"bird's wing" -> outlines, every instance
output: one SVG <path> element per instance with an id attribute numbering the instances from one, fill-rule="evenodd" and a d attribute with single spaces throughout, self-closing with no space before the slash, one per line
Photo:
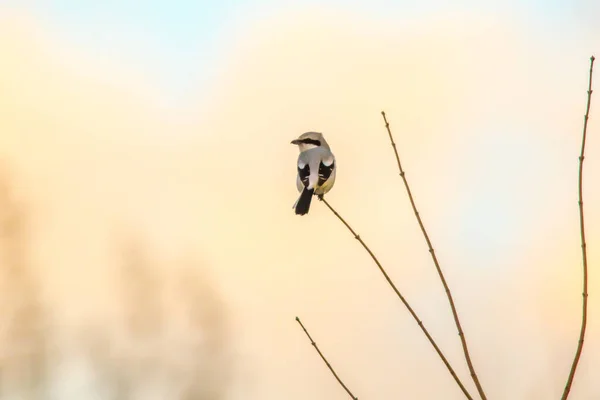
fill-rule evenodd
<path id="1" fill-rule="evenodd" d="M 300 157 L 297 164 L 298 175 L 304 187 L 307 187 L 309 184 L 310 168 L 309 163 L 303 161 Z"/>
<path id="2" fill-rule="evenodd" d="M 319 186 L 323 185 L 330 177 L 335 167 L 335 160 L 332 156 L 328 158 L 325 158 L 320 161 L 318 176 L 319 174 L 318 185 Z"/>

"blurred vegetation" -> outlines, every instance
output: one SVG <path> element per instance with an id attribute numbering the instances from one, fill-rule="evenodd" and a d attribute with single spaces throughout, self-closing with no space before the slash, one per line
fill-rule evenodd
<path id="1" fill-rule="evenodd" d="M 3 170 L 0 178 L 0 399 L 36 399 L 63 398 L 52 392 L 52 379 L 65 379 L 64 375 L 54 373 L 54 368 L 78 351 L 83 354 L 85 368 L 91 371 L 94 378 L 89 398 L 130 399 L 148 399 L 217 400 L 225 398 L 230 366 L 226 313 L 204 270 L 194 260 L 169 265 L 155 260 L 141 242 L 134 241 L 122 246 L 115 285 L 118 298 L 114 323 L 95 329 L 87 328 L 69 335 L 80 339 L 66 344 L 56 342 L 52 326 L 57 323 L 40 297 L 41 289 L 47 282 L 37 281 L 29 257 L 32 251 L 27 220 L 27 208 L 15 196 L 9 174 Z"/>

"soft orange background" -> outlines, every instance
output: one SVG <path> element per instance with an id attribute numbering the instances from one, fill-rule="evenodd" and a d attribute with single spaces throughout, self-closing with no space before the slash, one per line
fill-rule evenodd
<path id="1" fill-rule="evenodd" d="M 238 27 L 225 42 L 218 77 L 184 108 L 167 108 L 160 103 L 160 93 L 142 71 L 122 68 L 107 59 L 64 45 L 33 16 L 12 9 L 0 19 L 0 154 L 19 206 L 30 222 L 22 248 L 50 324 L 42 325 L 48 353 L 48 391 L 62 399 L 95 398 L 117 378 L 100 372 L 131 364 L 139 398 L 174 398 L 176 391 L 193 381 L 207 390 L 203 398 L 225 394 L 232 399 L 341 399 L 345 396 L 293 319 L 298 314 L 343 379 L 360 399 L 459 399 L 463 396 L 414 322 L 378 272 L 368 255 L 324 205 L 315 201 L 308 217 L 294 216 L 296 149 L 288 142 L 306 130 L 322 130 L 338 159 L 338 179 L 328 199 L 372 248 L 474 394 L 445 297 L 400 180 L 380 112 L 387 112 L 411 187 L 459 309 L 475 366 L 490 399 L 544 399 L 560 397 L 576 347 L 580 321 L 581 265 L 577 200 L 577 171 L 590 55 L 600 47 L 600 30 L 585 28 L 578 37 L 529 30 L 528 22 L 497 15 L 456 13 L 404 23 L 323 7 L 302 7 Z M 600 399 L 600 331 L 598 263 L 600 243 L 600 100 L 593 98 L 585 165 L 585 207 L 590 275 L 588 332 L 571 399 Z M 125 328 L 121 283 L 141 286 L 143 300 L 134 304 L 162 327 L 138 338 Z M 150 258 L 150 276 L 121 275 L 121 250 L 134 242 Z M 191 289 L 203 311 L 196 326 L 179 315 L 191 304 L 179 285 L 190 267 L 200 282 Z M 2 337 L 2 360 L 10 372 L 15 349 L 8 334 Z M 89 354 L 102 342 L 102 357 Z M 15 378 L 14 394 L 23 389 Z"/>

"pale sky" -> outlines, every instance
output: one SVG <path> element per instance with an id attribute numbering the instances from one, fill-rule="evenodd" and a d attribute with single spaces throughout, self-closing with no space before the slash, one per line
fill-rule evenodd
<path id="1" fill-rule="evenodd" d="M 304 131 L 322 130 L 337 156 L 339 172 L 328 200 L 366 240 L 433 335 L 471 392 L 475 394 L 443 291 L 400 180 L 379 111 L 387 113 L 416 200 L 457 303 L 476 369 L 490 399 L 558 399 L 569 371 L 579 329 L 581 263 L 577 206 L 577 168 L 590 55 L 599 55 L 598 1 L 428 1 L 410 4 L 403 1 L 68 2 L 4 1 L 0 7 L 0 157 L 31 224 L 27 234 L 9 248 L 28 259 L 29 273 L 41 288 L 35 297 L 14 294 L 1 301 L 37 298 L 44 307 L 43 341 L 50 349 L 44 389 L 58 399 L 108 398 L 118 376 L 131 384 L 139 399 L 172 398 L 195 382 L 199 398 L 278 400 L 347 398 L 293 320 L 298 314 L 339 373 L 360 399 L 460 399 L 463 395 L 362 248 L 323 205 L 315 201 L 308 216 L 294 216 L 296 149 L 288 143 Z M 600 173 L 600 100 L 592 104 L 585 172 L 585 198 L 590 268 L 590 315 L 587 340 L 570 399 L 599 399 L 600 339 L 598 261 L 600 244 Z M 0 349 L 4 362 L 19 372 L 10 335 L 3 335 Z M 126 323 L 129 310 L 146 315 L 139 332 Z M 12 395 L 22 394 L 28 380 L 16 373 Z M 141 261 L 129 255 L 123 268 L 123 250 L 131 247 L 142 252 Z"/>
<path id="2" fill-rule="evenodd" d="M 330 0 L 326 1 L 255 0 L 193 1 L 151 1 L 141 2 L 132 0 L 95 2 L 89 1 L 4 0 L 7 4 L 24 8 L 41 19 L 52 33 L 58 35 L 67 45 L 111 59 L 115 64 L 132 65 L 150 75 L 166 97 L 177 101 L 194 89 L 213 78 L 221 57 L 226 56 L 229 42 L 237 39 L 241 30 L 240 25 L 255 24 L 287 9 L 299 9 L 313 5 L 359 13 L 373 20 L 390 20 L 400 24 L 429 16 L 441 16 L 459 13 L 495 13 L 498 17 L 524 21 L 531 29 L 530 34 L 576 41 L 587 35 L 594 22 L 589 16 L 599 9 L 592 0 L 570 1 L 566 0 L 492 1 L 463 0 L 459 1 L 434 0 L 411 2 L 399 0 L 347 1 Z"/>

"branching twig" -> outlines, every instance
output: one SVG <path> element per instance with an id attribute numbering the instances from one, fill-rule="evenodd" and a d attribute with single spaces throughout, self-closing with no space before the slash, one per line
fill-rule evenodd
<path id="1" fill-rule="evenodd" d="M 584 121 L 581 151 L 579 159 L 579 177 L 578 181 L 580 233 L 581 237 L 581 242 L 583 265 L 583 288 L 582 317 L 581 326 L 577 349 L 574 358 L 562 397 L 562 400 L 567 400 L 582 351 L 586 329 L 587 321 L 587 303 L 588 293 L 587 289 L 588 283 L 587 252 L 586 247 L 584 223 L 583 198 L 583 191 L 582 187 L 583 179 L 583 165 L 588 121 L 591 101 L 592 89 L 592 83 L 593 67 L 595 58 L 593 55 L 590 59 L 589 81 L 586 112 L 584 117 Z"/>
<path id="2" fill-rule="evenodd" d="M 343 382 L 339 377 L 333 368 L 325 357 L 322 353 L 313 339 L 298 317 L 296 317 L 296 320 L 302 328 L 309 339 L 311 343 L 331 372 L 339 383 L 353 400 L 358 400 L 349 389 Z"/>
<path id="3" fill-rule="evenodd" d="M 420 320 L 415 312 L 404 297 L 399 291 L 375 255 L 360 237 L 340 215 L 335 210 L 324 198 L 320 198 L 334 214 L 348 229 L 365 249 L 374 261 L 385 278 L 396 294 L 408 310 L 411 315 L 415 320 L 433 347 L 464 394 L 467 398 L 472 400 L 471 396 L 460 380 L 444 355 L 425 327 L 422 321 Z"/>
<path id="4" fill-rule="evenodd" d="M 482 400 L 486 400 L 486 396 L 480 383 L 472 363 L 469 353 L 467 343 L 450 290 L 440 266 L 430 240 L 418 211 L 405 175 L 395 143 L 384 111 L 381 112 L 383 117 L 396 158 L 400 174 L 407 192 L 411 205 L 427 244 L 430 253 L 437 271 L 446 293 L 452 312 L 461 342 L 467 364 L 472 378 L 477 388 L 479 394 Z"/>

